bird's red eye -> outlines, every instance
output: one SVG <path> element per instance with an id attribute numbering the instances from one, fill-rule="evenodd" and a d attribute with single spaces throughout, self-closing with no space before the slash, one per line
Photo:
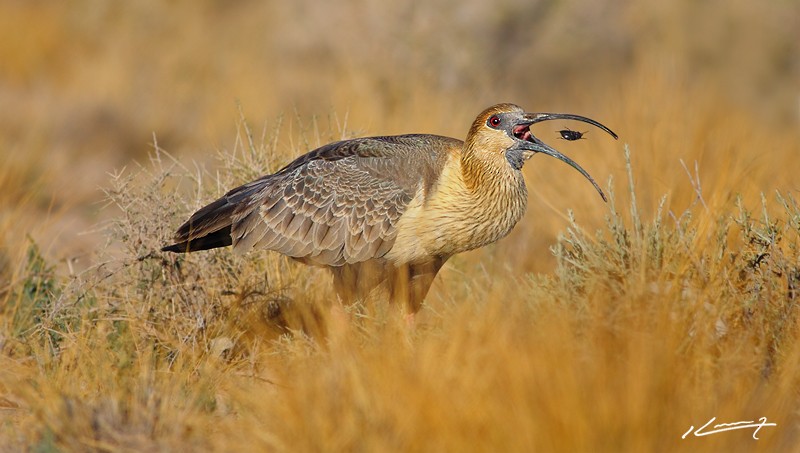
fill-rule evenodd
<path id="1" fill-rule="evenodd" d="M 501 119 L 497 115 L 491 116 L 488 121 L 488 124 L 493 127 L 496 127 L 500 125 L 501 121 Z"/>

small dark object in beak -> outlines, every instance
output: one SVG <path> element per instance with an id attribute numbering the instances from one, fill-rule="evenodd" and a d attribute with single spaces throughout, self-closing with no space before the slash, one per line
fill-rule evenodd
<path id="1" fill-rule="evenodd" d="M 582 136 L 588 132 L 583 132 L 575 131 L 567 128 L 562 130 L 558 131 L 561 136 L 560 138 L 565 139 L 563 140 L 573 141 L 581 139 L 586 139 Z"/>

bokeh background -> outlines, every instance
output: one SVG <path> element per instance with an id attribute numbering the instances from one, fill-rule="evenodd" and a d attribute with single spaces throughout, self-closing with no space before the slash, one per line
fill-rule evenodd
<path id="1" fill-rule="evenodd" d="M 339 1 L 173 0 L 101 1 L 0 0 L 0 451 L 798 451 L 800 380 L 800 233 L 800 1 L 796 0 L 643 0 Z M 534 125 L 534 134 L 580 163 L 611 194 L 613 202 L 605 205 L 582 175 L 553 159 L 537 156 L 524 166 L 530 194 L 528 214 L 506 239 L 451 259 L 438 276 L 414 327 L 389 304 L 338 306 L 326 273 L 264 252 L 237 257 L 225 250 L 177 257 L 156 251 L 190 212 L 232 187 L 329 141 L 343 137 L 418 132 L 463 138 L 476 114 L 497 102 L 515 102 L 530 111 L 573 113 L 594 118 L 619 133 L 619 142 L 580 123 L 550 122 Z M 680 434 L 714 417 L 729 423 L 763 416 L 779 424 L 754 441 L 749 430 L 681 441 Z M 557 130 L 568 127 L 589 133 L 576 143 L 558 140 Z"/>
<path id="2" fill-rule="evenodd" d="M 288 159 L 334 136 L 426 132 L 463 138 L 474 115 L 495 102 L 514 102 L 531 111 L 572 112 L 601 120 L 621 135 L 617 144 L 594 129 L 583 142 L 557 142 L 555 131 L 571 124 L 545 123 L 534 132 L 577 160 L 604 186 L 609 177 L 624 178 L 621 143 L 631 144 L 633 162 L 650 203 L 666 194 L 676 204 L 693 193 L 680 159 L 693 169 L 695 160 L 708 198 L 724 200 L 739 192 L 756 196 L 777 187 L 792 187 L 800 166 L 795 160 L 800 124 L 800 8 L 797 1 L 532 1 L 528 0 L 407 2 L 361 1 L 139 1 L 135 2 L 6 0 L 0 4 L 0 181 L 2 185 L 0 220 L 9 224 L 0 239 L 6 249 L 29 233 L 56 259 L 84 260 L 98 239 L 90 232 L 104 214 L 99 203 L 110 172 L 147 161 L 153 142 L 185 162 L 197 161 L 213 168 L 216 151 L 232 148 L 241 112 L 255 130 L 273 132 L 272 125 L 281 120 L 279 143 Z M 552 266 L 546 248 L 565 224 L 565 209 L 576 209 L 581 219 L 602 218 L 603 208 L 587 183 L 563 164 L 535 159 L 526 169 L 532 193 L 529 216 L 508 243 L 515 243 L 515 263 L 540 272 Z M 762 136 L 766 145 L 745 155 L 733 145 L 739 140 L 757 144 Z M 730 148 L 730 153 L 704 153 L 705 143 L 714 141 L 716 150 Z"/>

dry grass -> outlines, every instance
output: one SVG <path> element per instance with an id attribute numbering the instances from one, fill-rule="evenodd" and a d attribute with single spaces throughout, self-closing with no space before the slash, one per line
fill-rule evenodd
<path id="1" fill-rule="evenodd" d="M 13 448 L 126 450 L 316 450 L 415 451 L 419 450 L 584 451 L 783 449 L 797 442 L 797 367 L 800 363 L 796 302 L 800 288 L 800 210 L 793 196 L 777 194 L 750 208 L 736 201 L 714 214 L 700 190 L 685 211 L 672 210 L 662 201 L 653 217 L 640 214 L 641 205 L 620 198 L 642 197 L 631 182 L 619 181 L 626 196 L 613 195 L 604 227 L 592 234 L 574 220 L 552 250 L 558 265 L 550 275 L 481 271 L 474 260 L 459 260 L 442 278 L 416 330 L 408 331 L 402 316 L 387 305 L 353 308 L 350 318 L 331 317 L 328 280 L 319 270 L 303 268 L 271 253 L 238 258 L 224 250 L 178 257 L 155 252 L 175 225 L 162 219 L 178 219 L 230 182 L 274 169 L 275 144 L 250 147 L 242 139 L 236 149 L 223 154 L 225 171 L 217 184 L 201 171 L 189 171 L 157 148 L 151 163 L 131 175 L 116 175 L 106 195 L 124 213 L 106 227 L 111 243 L 123 246 L 92 268 L 70 278 L 58 277 L 32 244 L 4 300 L 4 353 L 9 366 L 0 372 L 7 412 L 4 437 Z M 745 432 L 681 441 L 680 434 L 712 417 L 733 421 L 764 416 L 780 424 L 754 441 Z"/>
<path id="2" fill-rule="evenodd" d="M 611 2 L 443 2 L 414 8 L 374 1 L 322 5 L 317 2 L 139 2 L 114 6 L 81 0 L 89 14 L 47 2 L 10 2 L 0 7 L 0 96 L 16 106 L 0 115 L 0 451 L 781 451 L 798 450 L 800 213 L 795 160 L 798 154 L 796 5 L 791 2 L 641 2 L 618 10 Z M 413 331 L 390 304 L 360 305 L 337 311 L 328 275 L 267 252 L 239 258 L 224 250 L 175 257 L 157 251 L 187 214 L 236 184 L 273 170 L 299 153 L 343 136 L 417 131 L 462 136 L 473 116 L 489 103 L 511 100 L 533 110 L 575 112 L 599 119 L 621 135 L 619 144 L 592 130 L 582 142 L 555 142 L 556 122 L 537 126 L 536 134 L 576 159 L 614 194 L 604 205 L 581 176 L 555 161 L 536 157 L 525 167 L 531 194 L 528 214 L 508 239 L 455 258 L 441 272 Z M 757 442 L 749 429 L 681 440 L 689 425 L 757 419 L 763 415 L 779 426 L 761 429 Z M 246 113 L 236 116 L 237 97 Z"/>

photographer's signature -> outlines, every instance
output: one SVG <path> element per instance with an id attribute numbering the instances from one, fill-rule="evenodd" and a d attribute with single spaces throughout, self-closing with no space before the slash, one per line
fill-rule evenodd
<path id="1" fill-rule="evenodd" d="M 695 430 L 693 424 L 686 433 L 682 437 L 684 440 L 691 432 L 695 437 L 705 436 L 722 432 L 740 429 L 746 429 L 755 428 L 752 435 L 754 439 L 758 440 L 757 434 L 761 428 L 768 426 L 777 426 L 777 423 L 768 423 L 766 417 L 761 417 L 758 422 L 752 421 L 742 421 L 730 423 L 722 423 L 714 425 L 710 430 L 706 430 L 716 419 L 716 417 L 712 417 L 706 424 Z"/>

